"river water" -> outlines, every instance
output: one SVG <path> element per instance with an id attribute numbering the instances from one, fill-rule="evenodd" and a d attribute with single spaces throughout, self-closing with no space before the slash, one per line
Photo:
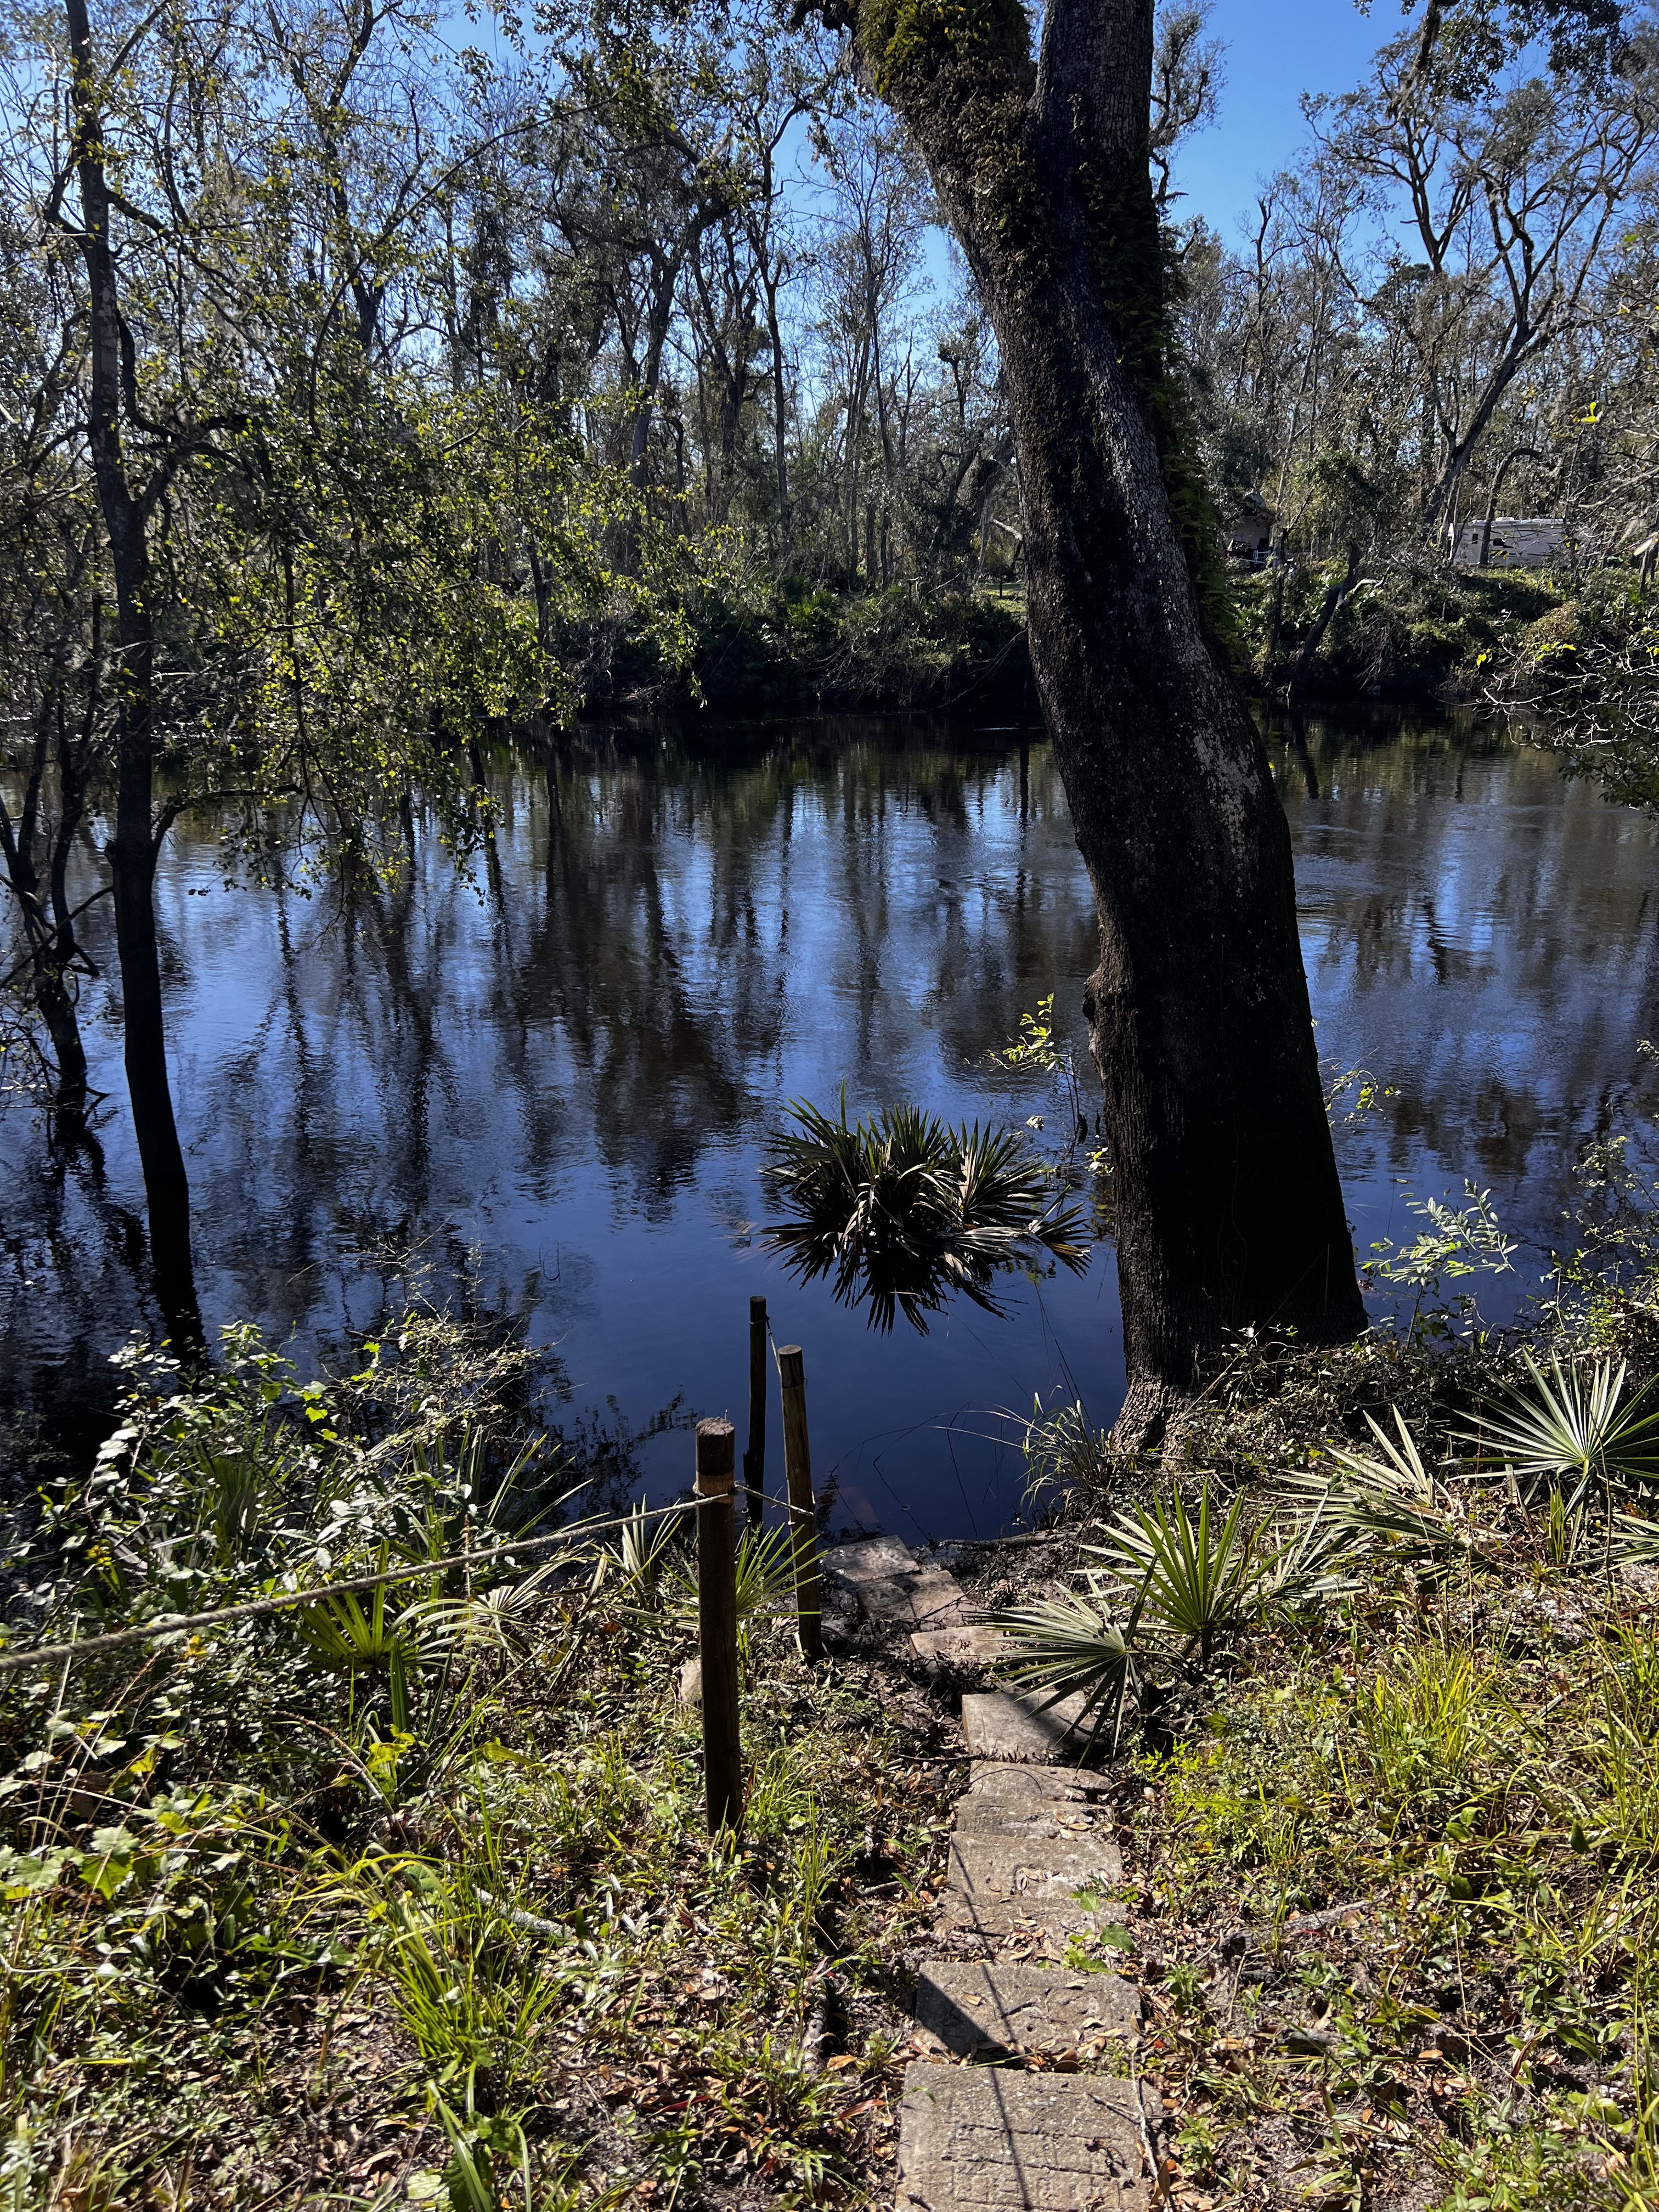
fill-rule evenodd
<path id="1" fill-rule="evenodd" d="M 631 1450 L 642 1480 L 665 1492 L 689 1473 L 691 1415 L 745 1413 L 748 1298 L 765 1295 L 776 1340 L 805 1346 L 817 1480 L 835 1480 L 832 1526 L 880 1526 L 906 1537 L 995 1533 L 1018 1512 L 1024 1472 L 1009 1419 L 1062 1395 L 1109 1421 L 1123 1389 L 1112 1252 L 1101 1243 L 1085 1275 L 1012 1279 L 1000 1319 L 958 1302 L 921 1338 L 903 1324 L 879 1337 L 820 1285 L 799 1285 L 763 1248 L 762 1156 L 792 1099 L 866 1109 L 909 1098 L 952 1119 L 1065 1121 L 1058 1094 L 996 1056 L 1046 994 L 1087 1076 L 1079 1000 L 1095 954 L 1091 904 L 1050 753 L 1039 732 L 854 719 L 586 734 L 556 771 L 502 754 L 487 765 L 501 813 L 494 859 L 463 874 L 428 836 L 405 883 L 353 908 L 224 884 L 215 824 L 182 822 L 167 840 L 159 888 L 177 1097 L 191 1175 L 203 1305 L 210 1324 L 251 1316 L 305 1357 L 343 1353 L 414 1264 L 520 1318 L 544 1356 L 550 1419 Z M 1419 1233 L 1413 1202 L 1480 1187 L 1521 1249 L 1521 1271 L 1481 1288 L 1485 1310 L 1502 1317 L 1560 1241 L 1578 1152 L 1638 1109 L 1639 1040 L 1659 1032 L 1656 831 L 1487 727 L 1377 712 L 1274 729 L 1273 758 L 1295 838 L 1303 939 L 1322 1058 L 1333 1070 L 1361 1066 L 1393 1095 L 1338 1130 L 1339 1152 L 1358 1247 Z M 111 1351 L 152 1321 L 134 1259 L 141 1189 L 125 1117 L 115 1006 L 98 982 L 82 1005 L 103 1112 L 106 1176 L 54 1170 L 26 1111 L 0 1113 L 0 1412 L 70 1414 L 108 1404 Z M 94 910 L 90 949 L 110 975 L 107 905 Z"/>

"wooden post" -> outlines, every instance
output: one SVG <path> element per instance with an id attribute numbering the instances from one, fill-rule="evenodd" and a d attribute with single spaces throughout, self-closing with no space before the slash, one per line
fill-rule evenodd
<path id="1" fill-rule="evenodd" d="M 750 1302 L 750 1382 L 748 1443 L 744 1459 L 744 1480 L 747 1498 L 747 1516 L 750 1527 L 757 1527 L 762 1520 L 764 1478 L 766 1410 L 768 1390 L 767 1360 L 768 1316 L 765 1298 L 752 1296 Z"/>
<path id="2" fill-rule="evenodd" d="M 806 1413 L 803 1354 L 799 1346 L 779 1349 L 786 1481 L 789 1500 L 800 1650 L 809 1661 L 822 1657 L 821 1600 L 816 1539 L 816 1522 Z"/>
<path id="3" fill-rule="evenodd" d="M 735 1431 L 729 1422 L 707 1419 L 697 1425 L 696 1495 L 705 1503 L 697 1508 L 698 1601 L 707 1817 L 709 1833 L 738 1826 L 742 1806 L 735 1536 Z"/>

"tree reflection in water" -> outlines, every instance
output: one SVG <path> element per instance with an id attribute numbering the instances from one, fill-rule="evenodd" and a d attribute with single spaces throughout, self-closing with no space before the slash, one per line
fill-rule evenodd
<path id="1" fill-rule="evenodd" d="M 817 1465 L 838 1471 L 848 1510 L 902 1529 L 997 1526 L 1021 1492 L 1023 1465 L 987 1457 L 988 1409 L 1057 1389 L 1109 1421 L 1121 1383 L 1110 1245 L 1094 1244 L 1087 1273 L 996 1273 L 998 1318 L 961 1297 L 927 1311 L 932 1332 L 880 1334 L 766 1254 L 760 1225 L 780 1213 L 760 1171 L 791 1099 L 848 1097 L 849 1121 L 911 1098 L 949 1124 L 1018 1127 L 1053 1102 L 996 1054 L 1051 991 L 1066 1046 L 1087 1065 L 1079 1001 L 1098 952 L 1091 902 L 1048 747 L 1028 734 L 855 720 L 585 734 L 552 756 L 486 752 L 477 763 L 494 804 L 494 847 L 464 876 L 412 801 L 410 871 L 393 886 L 225 889 L 215 821 L 181 823 L 158 890 L 173 1068 L 191 1183 L 200 1291 L 209 1322 L 254 1316 L 301 1357 L 347 1346 L 419 1267 L 516 1322 L 562 1364 L 561 1423 L 619 1407 L 637 1426 L 681 1393 L 696 1413 L 743 1409 L 750 1293 L 767 1295 L 775 1332 L 807 1346 Z M 1487 1187 L 1508 1233 L 1547 1245 L 1569 1200 L 1568 1167 L 1585 1139 L 1630 1111 L 1637 1038 L 1659 1033 L 1654 830 L 1486 731 L 1397 717 L 1304 721 L 1274 754 L 1297 846 L 1303 936 L 1322 1056 L 1370 1069 L 1395 1094 L 1339 1138 L 1357 1245 L 1412 1227 L 1402 1198 Z M 91 1084 L 106 1092 L 101 1174 L 51 1152 L 25 1113 L 0 1115 L 0 1412 L 107 1403 L 110 1352 L 154 1318 L 130 1233 L 143 1194 L 124 1119 L 105 903 L 90 914 L 88 949 L 104 971 L 82 1000 Z M 676 1430 L 639 1442 L 646 1480 L 682 1479 L 686 1441 Z M 79 896 L 100 880 L 93 824 Z"/>
<path id="2" fill-rule="evenodd" d="M 994 1278 L 1046 1254 L 1078 1273 L 1087 1268 L 1089 1253 L 1078 1210 L 1055 1204 L 1049 1171 L 1013 1131 L 947 1126 L 915 1107 L 900 1105 L 849 1127 L 843 1087 L 839 1115 L 834 1120 L 806 1103 L 788 1109 L 796 1127 L 776 1137 L 762 1175 L 793 1218 L 768 1227 L 764 1240 L 804 1281 L 833 1275 L 835 1297 L 844 1304 L 866 1307 L 872 1328 L 890 1331 L 899 1312 L 919 1333 L 957 1292 L 994 1316 L 1003 1310 L 991 1292 Z"/>

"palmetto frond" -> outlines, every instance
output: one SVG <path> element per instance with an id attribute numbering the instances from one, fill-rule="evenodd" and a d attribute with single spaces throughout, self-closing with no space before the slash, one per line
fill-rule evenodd
<path id="1" fill-rule="evenodd" d="M 1244 1629 L 1271 1608 L 1291 1608 L 1334 1598 L 1357 1586 L 1352 1570 L 1358 1548 L 1351 1530 L 1318 1509 L 1300 1508 L 1290 1520 L 1247 1520 L 1245 1497 L 1237 1495 L 1223 1514 L 1206 1480 L 1193 1510 L 1180 1492 L 1119 1516 L 1107 1542 L 1085 1547 L 1102 1565 L 1085 1570 L 1082 1589 L 1068 1595 L 1008 1608 L 994 1617 L 1010 1644 L 1002 1672 L 1017 1685 L 1048 1691 L 1048 1705 L 1081 1692 L 1091 1742 L 1111 1711 L 1115 1748 L 1128 1698 L 1140 1690 L 1148 1668 L 1172 1650 L 1208 1662 L 1217 1638 Z"/>
<path id="2" fill-rule="evenodd" d="M 1615 1516 L 1618 1540 L 1613 1553 L 1613 1562 L 1620 1565 L 1659 1565 L 1659 1521 L 1622 1511 Z"/>
<path id="3" fill-rule="evenodd" d="M 735 1567 L 737 1620 L 741 1630 L 752 1620 L 787 1611 L 794 1603 L 794 1557 L 791 1533 L 786 1526 L 766 1531 L 746 1528 L 738 1546 Z M 698 1584 L 694 1567 L 677 1567 L 670 1577 L 668 1602 L 670 1613 L 680 1625 L 695 1629 L 698 1615 Z"/>
<path id="4" fill-rule="evenodd" d="M 1566 1512 L 1574 1511 L 1593 1489 L 1606 1495 L 1641 1491 L 1659 1483 L 1659 1410 L 1642 1412 L 1654 1387 L 1651 1382 L 1625 1401 L 1626 1364 L 1598 1359 L 1587 1380 L 1553 1356 L 1547 1376 L 1528 1352 L 1522 1354 L 1533 1389 L 1510 1390 L 1464 1437 L 1501 1460 L 1525 1497 L 1542 1487 L 1564 1489 Z"/>
<path id="5" fill-rule="evenodd" d="M 682 1516 L 670 1513 L 651 1514 L 641 1501 L 635 1505 L 623 1521 L 616 1547 L 599 1547 L 595 1557 L 592 1586 L 596 1592 L 613 1577 L 621 1583 L 620 1600 L 624 1608 L 649 1613 L 661 1607 L 664 1582 L 678 1553 L 683 1534 Z"/>
<path id="6" fill-rule="evenodd" d="M 1097 1580 L 1090 1577 L 1085 1591 L 1006 1608 L 994 1615 L 994 1624 L 1006 1638 L 1008 1649 L 1000 1670 L 1016 1686 L 1047 1691 L 1039 1711 L 1080 1692 L 1085 1699 L 1075 1732 L 1086 1745 L 1095 1741 L 1110 1713 L 1112 1727 L 1111 1748 L 1115 1753 L 1128 1698 L 1139 1686 L 1139 1671 L 1134 1644 L 1141 1609 L 1138 1601 L 1120 1626 Z"/>
<path id="7" fill-rule="evenodd" d="M 1179 1642 L 1188 1655 L 1196 1647 L 1202 1662 L 1208 1662 L 1216 1635 L 1231 1631 L 1260 1612 L 1271 1563 L 1262 1553 L 1255 1525 L 1245 1521 L 1243 1494 L 1237 1496 L 1218 1523 L 1208 1481 L 1201 1486 L 1196 1515 L 1190 1514 L 1180 1492 L 1118 1518 L 1110 1541 L 1085 1548 L 1132 1589 L 1152 1621 Z"/>
<path id="8" fill-rule="evenodd" d="M 1414 1438 L 1396 1407 L 1393 1437 L 1371 1414 L 1366 1417 L 1376 1449 L 1370 1454 L 1328 1448 L 1339 1473 L 1297 1473 L 1285 1477 L 1283 1489 L 1311 1518 L 1330 1530 L 1334 1545 L 1346 1544 L 1350 1560 L 1378 1546 L 1416 1568 L 1443 1573 L 1467 1557 L 1472 1540 L 1469 1519 L 1458 1493 L 1426 1468 Z"/>
<path id="9" fill-rule="evenodd" d="M 545 1598 L 547 1584 L 558 1574 L 581 1562 L 582 1555 L 572 1550 L 554 1554 L 518 1580 L 500 1583 L 471 1595 L 430 1597 L 417 1601 L 400 1615 L 397 1627 L 410 1635 L 424 1658 L 468 1649 L 506 1650 L 522 1648 L 527 1640 L 535 1612 Z"/>
<path id="10" fill-rule="evenodd" d="M 1366 1547 L 1364 1540 L 1341 1515 L 1331 1510 L 1328 1488 L 1321 1496 L 1297 1500 L 1297 1507 L 1273 1522 L 1273 1534 L 1279 1547 L 1265 1560 L 1261 1588 L 1265 1601 L 1287 1613 L 1331 1601 L 1361 1588 L 1363 1578 L 1358 1570 Z"/>
<path id="11" fill-rule="evenodd" d="M 964 1125 L 955 1129 L 911 1105 L 892 1108 L 854 1126 L 846 1121 L 844 1090 L 837 1119 L 805 1103 L 788 1109 L 797 1127 L 777 1136 L 763 1173 L 793 1218 L 768 1226 L 764 1239 L 804 1280 L 830 1276 L 839 1303 L 868 1305 L 873 1326 L 890 1329 L 900 1312 L 920 1332 L 953 1291 L 989 1310 L 997 1310 L 990 1287 L 996 1271 L 1017 1264 L 1027 1250 L 1041 1248 L 1074 1270 L 1087 1264 L 1076 1212 L 1052 1210 L 1048 1172 L 1016 1133 Z"/>

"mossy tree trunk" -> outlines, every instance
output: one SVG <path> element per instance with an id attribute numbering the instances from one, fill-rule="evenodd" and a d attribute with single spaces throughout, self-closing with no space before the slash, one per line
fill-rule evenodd
<path id="1" fill-rule="evenodd" d="M 1102 956 L 1085 996 L 1110 1141 L 1129 1395 L 1119 1433 L 1152 1442 L 1174 1405 L 1200 1385 L 1234 1328 L 1296 1332 L 1304 1343 L 1343 1340 L 1364 1319 L 1322 1096 L 1297 927 L 1290 838 L 1262 744 L 1211 626 L 1225 619 L 1219 547 L 1165 351 L 1167 269 L 1147 166 L 1153 0 L 1048 0 L 1038 56 L 1019 0 L 817 0 L 817 13 L 855 33 L 866 75 L 914 131 L 996 329 L 1020 466 L 1032 664 L 1097 904 Z"/>

